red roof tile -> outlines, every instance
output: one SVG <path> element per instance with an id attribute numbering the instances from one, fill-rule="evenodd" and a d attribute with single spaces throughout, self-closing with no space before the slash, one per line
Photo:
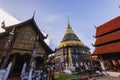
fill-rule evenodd
<path id="1" fill-rule="evenodd" d="M 117 43 L 111 44 L 103 46 L 97 47 L 96 48 L 93 54 L 95 55 L 102 54 L 117 53 L 119 52 L 120 54 L 120 42 Z"/>
<path id="2" fill-rule="evenodd" d="M 96 36 L 99 36 L 112 31 L 118 29 L 120 29 L 120 16 L 118 16 L 118 17 L 102 25 L 98 27 L 97 26 L 96 32 Z"/>
<path id="3" fill-rule="evenodd" d="M 120 30 L 118 31 L 117 31 L 113 33 L 107 35 L 101 36 L 103 37 L 98 37 L 95 43 L 95 46 L 101 44 L 113 41 L 118 40 L 120 40 Z"/>

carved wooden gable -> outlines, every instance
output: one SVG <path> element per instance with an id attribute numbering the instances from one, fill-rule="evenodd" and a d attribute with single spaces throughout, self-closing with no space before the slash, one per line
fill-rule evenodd
<path id="1" fill-rule="evenodd" d="M 0 34 L 0 50 L 2 50 L 2 48 L 8 38 L 9 34 L 10 31 L 14 28 L 15 28 L 14 35 L 14 37 L 11 44 L 13 45 L 11 46 L 10 47 L 11 50 L 10 51 L 11 54 L 18 53 L 22 55 L 25 54 L 29 54 L 31 55 L 33 51 L 34 45 L 36 38 L 37 35 L 39 35 L 39 39 L 38 43 L 39 41 L 38 45 L 37 56 L 39 55 L 40 56 L 44 54 L 49 54 L 53 52 L 49 47 L 44 41 L 45 37 L 46 38 L 39 29 L 36 23 L 35 22 L 34 18 L 32 18 L 28 20 L 14 25 L 5 27 L 5 32 Z"/>
<path id="2" fill-rule="evenodd" d="M 26 25 L 16 29 L 16 33 L 17 31 L 16 35 L 17 33 L 16 38 L 14 45 L 13 49 L 14 47 L 14 51 L 11 52 L 14 53 L 18 53 L 23 54 L 27 53 L 31 54 L 32 53 L 35 41 L 36 40 L 37 32 L 35 32 L 35 28 L 34 30 L 33 25 L 27 24 L 29 25 Z M 40 42 L 41 41 L 39 41 L 37 53 L 45 53 L 45 51 Z"/>

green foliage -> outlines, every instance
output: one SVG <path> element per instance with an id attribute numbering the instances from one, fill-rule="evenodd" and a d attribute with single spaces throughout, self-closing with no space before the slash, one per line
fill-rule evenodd
<path id="1" fill-rule="evenodd" d="M 71 78 L 75 78 L 87 75 L 87 73 L 83 72 L 84 73 L 76 74 L 64 74 L 60 73 L 60 80 L 65 80 Z"/>
<path id="2" fill-rule="evenodd" d="M 72 78 L 76 78 L 88 75 L 90 75 L 86 72 L 82 72 L 79 74 L 68 74 L 60 73 L 59 77 L 61 79 L 59 80 L 64 80 Z M 95 74 L 95 72 L 92 72 L 92 74 Z"/>

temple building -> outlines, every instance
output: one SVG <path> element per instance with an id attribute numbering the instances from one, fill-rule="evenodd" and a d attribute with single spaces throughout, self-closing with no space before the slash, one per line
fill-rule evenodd
<path id="1" fill-rule="evenodd" d="M 20 77 L 20 76 L 22 72 L 23 66 L 26 62 L 26 66 L 24 72 L 29 70 L 33 64 L 31 61 L 35 60 L 34 61 L 34 64 L 33 69 L 38 69 L 42 66 L 43 67 L 45 62 L 45 58 L 50 54 L 53 53 L 52 49 L 45 43 L 44 39 L 48 38 L 47 37 L 43 35 L 43 34 L 38 27 L 34 19 L 34 17 L 33 17 L 30 19 L 25 21 L 14 25 L 8 26 L 6 27 L 4 23 L 2 23 L 2 28 L 6 31 L 1 33 L 0 34 L 0 58 L 1 62 L 0 65 L 0 69 L 6 69 L 8 67 L 9 63 L 12 63 L 12 65 L 10 69 L 9 76 L 10 77 L 16 77 L 14 76 Z"/>
<path id="2" fill-rule="evenodd" d="M 90 50 L 78 37 L 74 32 L 72 29 L 72 26 L 71 28 L 70 24 L 68 20 L 68 25 L 66 31 L 62 40 L 59 44 L 57 48 L 55 50 L 55 62 L 58 63 L 62 63 L 62 65 L 66 65 L 66 63 L 68 67 L 79 67 L 84 68 L 84 65 L 90 65 L 90 59 L 89 50 Z"/>
<path id="3" fill-rule="evenodd" d="M 96 34 L 95 36 L 96 40 L 94 45 L 95 49 L 93 55 L 97 55 L 100 61 L 102 69 L 105 70 L 113 70 L 113 69 L 115 70 L 120 69 L 120 16 L 117 17 L 97 27 L 96 28 Z"/>

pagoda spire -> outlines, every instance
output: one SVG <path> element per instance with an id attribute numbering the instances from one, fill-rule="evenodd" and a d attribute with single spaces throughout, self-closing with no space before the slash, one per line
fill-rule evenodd
<path id="1" fill-rule="evenodd" d="M 70 33 L 74 34 L 74 33 L 70 25 L 69 17 L 67 17 L 68 19 L 68 25 L 66 30 L 66 34 L 70 34 Z"/>
<path id="2" fill-rule="evenodd" d="M 63 38 L 62 39 L 59 45 L 58 44 L 58 48 L 65 46 L 73 45 L 77 45 L 84 46 L 84 45 L 78 37 L 74 32 L 72 29 L 72 27 L 70 25 L 69 17 L 67 17 L 68 19 L 68 23 L 66 31 Z"/>
<path id="3" fill-rule="evenodd" d="M 68 27 L 70 27 L 70 25 L 69 16 L 67 17 L 68 19 Z"/>

